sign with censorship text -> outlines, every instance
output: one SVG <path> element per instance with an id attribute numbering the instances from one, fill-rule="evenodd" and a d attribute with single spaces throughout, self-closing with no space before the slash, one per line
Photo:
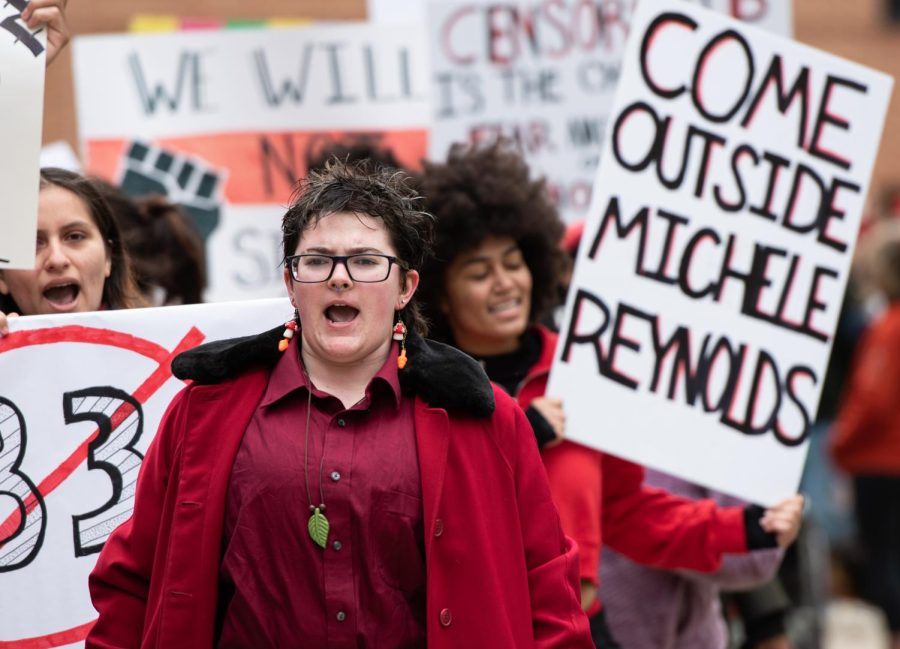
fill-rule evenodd
<path id="1" fill-rule="evenodd" d="M 206 242 L 209 282 L 207 300 L 244 299 L 280 295 L 283 291 L 280 222 L 296 180 L 306 175 L 309 164 L 334 142 L 357 143 L 392 152 L 403 166 L 417 167 L 426 153 L 429 117 L 424 37 L 421 31 L 363 24 L 355 25 L 76 37 L 73 49 L 79 132 L 86 171 L 111 179 L 131 194 L 161 193 L 181 207 Z"/>
<path id="2" fill-rule="evenodd" d="M 792 0 L 686 0 L 726 14 L 738 19 L 783 35 L 790 35 L 792 20 Z M 426 6 L 428 2 L 442 0 L 366 0 L 367 14 L 370 21 L 383 24 L 414 23 L 424 23 L 426 19 Z M 618 16 L 624 17 L 632 13 L 637 0 L 587 0 L 584 5 L 594 2 L 600 16 L 604 17 L 604 23 Z M 552 0 L 538 1 L 534 6 L 541 5 L 551 11 L 558 10 L 559 2 Z M 497 3 L 493 0 L 473 0 L 468 4 L 479 3 Z M 556 10 L 550 5 L 556 5 Z"/>
<path id="3" fill-rule="evenodd" d="M 37 220 L 43 103 L 44 74 L 46 62 L 46 35 L 39 30 L 33 34 L 19 16 L 27 6 L 27 0 L 8 0 L 0 9 L 0 138 L 3 153 L 0 157 L 0 194 L 3 198 L 3 208 L 0 212 L 0 268 L 33 268 L 35 261 L 36 227 Z"/>
<path id="4" fill-rule="evenodd" d="M 258 301 L 18 318 L 10 321 L 11 334 L 0 339 L 0 600 L 0 646 L 10 649 L 80 645 L 97 616 L 88 596 L 87 578 L 103 545 L 113 529 L 130 516 L 140 463 L 168 405 L 184 384 L 171 375 L 170 362 L 178 353 L 204 342 L 265 331 L 290 318 L 293 310 L 285 298 Z"/>
<path id="5" fill-rule="evenodd" d="M 432 60 L 431 82 L 435 124 L 429 147 L 430 158 L 444 160 L 450 146 L 457 142 L 486 143 L 501 137 L 510 138 L 524 154 L 535 176 L 546 176 L 548 190 L 566 221 L 585 217 L 612 100 L 619 77 L 622 53 L 632 23 L 636 0 L 433 0 L 418 5 L 426 7 Z M 787 36 L 791 30 L 791 3 L 787 0 L 692 0 L 694 5 L 701 4 Z M 369 6 L 375 16 L 394 16 L 398 9 L 379 11 L 380 2 Z"/>
<path id="6" fill-rule="evenodd" d="M 815 416 L 892 82 L 888 76 L 690 5 L 656 0 L 642 0 L 634 19 L 570 293 L 548 393 L 564 397 L 570 438 L 733 495 L 768 505 L 795 492 L 801 474 L 811 422 Z"/>

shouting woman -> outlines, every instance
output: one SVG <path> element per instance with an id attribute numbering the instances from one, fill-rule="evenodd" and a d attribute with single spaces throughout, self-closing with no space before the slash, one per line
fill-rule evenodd
<path id="1" fill-rule="evenodd" d="M 174 400 L 146 457 L 138 484 L 133 517 L 112 534 L 89 581 L 98 616 L 86 646 L 191 648 L 271 647 L 590 648 L 588 625 L 579 605 L 576 550 L 561 528 L 528 421 L 510 397 L 490 383 L 479 365 L 455 349 L 425 340 L 416 294 L 431 235 L 432 217 L 421 210 L 403 175 L 335 161 L 306 179 L 283 219 L 284 281 L 297 316 L 285 325 L 256 337 L 213 343 L 180 356 L 172 367 L 180 378 L 193 380 Z"/>

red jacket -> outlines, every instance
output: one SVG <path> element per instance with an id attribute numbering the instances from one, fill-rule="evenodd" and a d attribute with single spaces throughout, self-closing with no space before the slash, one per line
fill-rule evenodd
<path id="1" fill-rule="evenodd" d="M 603 543 L 641 564 L 668 569 L 689 569 L 706 573 L 718 570 L 724 553 L 743 553 L 748 550 L 743 507 L 718 507 L 713 500 L 696 501 L 675 496 L 664 491 L 642 485 L 645 471 L 638 465 L 575 443 L 564 441 L 558 445 L 543 449 L 541 453 L 565 532 L 578 543 L 581 554 L 581 578 L 596 582 L 599 568 L 599 549 Z M 543 396 L 559 336 L 540 326 L 543 353 L 524 381 L 517 396 L 520 405 L 525 409 L 536 397 Z"/>
<path id="2" fill-rule="evenodd" d="M 577 549 L 563 534 L 527 420 L 509 396 L 491 386 L 475 362 L 411 337 L 408 346 L 410 361 L 400 378 L 404 391 L 420 388 L 415 398 L 415 422 L 426 534 L 427 593 L 426 622 L 429 649 L 530 647 L 589 648 L 593 646 L 579 602 Z M 212 385 L 193 384 L 182 391 L 172 403 L 144 461 L 139 480 L 133 517 L 111 535 L 90 578 L 91 596 L 100 616 L 87 640 L 86 647 L 148 647 L 196 649 L 212 648 L 225 500 L 231 468 L 245 430 L 267 385 L 268 367 L 247 371 L 220 343 L 199 352 L 215 359 L 210 373 L 188 371 L 207 383 L 240 368 L 241 374 Z M 269 332 L 264 350 L 275 349 L 280 331 Z M 449 400 L 447 408 L 430 406 L 425 399 L 434 404 Z M 493 414 L 485 414 L 484 405 L 489 401 Z M 481 372 L 473 386 L 472 371 Z"/>
<path id="3" fill-rule="evenodd" d="M 836 421 L 832 450 L 833 456 L 840 467 L 850 474 L 900 476 L 900 401 L 897 396 L 900 383 L 900 304 L 893 304 L 867 331 L 859 347 Z"/>

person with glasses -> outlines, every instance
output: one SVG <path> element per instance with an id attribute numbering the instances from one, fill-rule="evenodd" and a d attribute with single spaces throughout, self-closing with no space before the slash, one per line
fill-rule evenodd
<path id="1" fill-rule="evenodd" d="M 588 649 L 593 645 L 579 599 L 577 548 L 563 533 L 528 421 L 512 399 L 491 384 L 478 363 L 451 347 L 428 341 L 416 294 L 420 271 L 429 250 L 433 217 L 422 210 L 405 174 L 335 161 L 305 178 L 283 220 L 284 282 L 296 312 L 293 320 L 261 335 L 209 344 L 180 355 L 173 364 L 174 374 L 192 382 L 175 398 L 143 462 L 132 518 L 111 535 L 88 582 L 99 618 L 87 638 L 86 647 L 235 648 L 283 647 L 472 648 L 522 647 Z"/>

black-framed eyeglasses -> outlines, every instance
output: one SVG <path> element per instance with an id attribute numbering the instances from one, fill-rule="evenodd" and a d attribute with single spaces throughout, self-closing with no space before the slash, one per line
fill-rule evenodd
<path id="1" fill-rule="evenodd" d="M 350 278 L 353 282 L 369 283 L 383 282 L 389 277 L 392 263 L 407 271 L 408 267 L 404 262 L 393 256 L 376 253 L 363 253 L 344 256 L 317 254 L 302 254 L 290 256 L 284 259 L 294 281 L 302 283 L 317 283 L 329 280 L 332 276 L 337 263 L 343 263 Z"/>

